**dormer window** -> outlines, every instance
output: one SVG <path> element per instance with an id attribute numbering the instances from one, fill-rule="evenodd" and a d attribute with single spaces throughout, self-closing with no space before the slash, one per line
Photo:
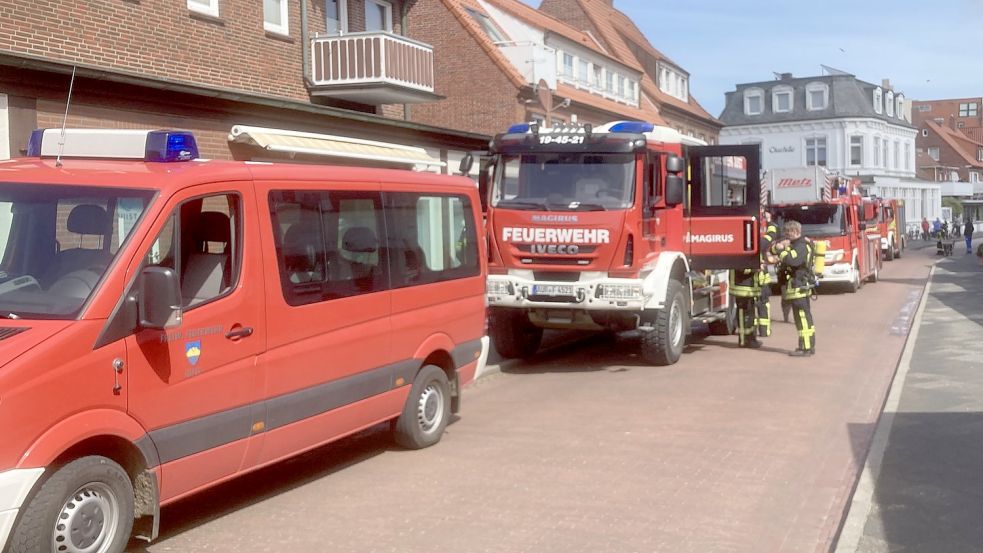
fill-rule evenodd
<path id="1" fill-rule="evenodd" d="M 828 87 L 825 83 L 817 82 L 806 84 L 806 106 L 807 110 L 812 111 L 823 110 L 827 108 L 829 91 Z"/>
<path id="2" fill-rule="evenodd" d="M 772 101 L 773 111 L 776 113 L 785 113 L 793 111 L 793 89 L 788 86 L 775 86 L 772 91 Z"/>
<path id="3" fill-rule="evenodd" d="M 758 88 L 749 88 L 744 91 L 744 111 L 746 115 L 757 115 L 762 113 L 763 109 L 763 103 L 764 93 L 762 89 Z"/>
<path id="4" fill-rule="evenodd" d="M 688 101 L 688 80 L 687 76 L 676 70 L 670 67 L 660 64 L 658 84 L 660 90 L 667 94 L 683 101 Z"/>
<path id="5" fill-rule="evenodd" d="M 873 108 L 876 114 L 882 114 L 883 97 L 882 88 L 878 87 L 874 89 L 873 96 Z"/>
<path id="6" fill-rule="evenodd" d="M 892 91 L 888 91 L 886 95 L 885 104 L 885 111 L 887 116 L 892 117 L 894 116 L 894 94 Z"/>
<path id="7" fill-rule="evenodd" d="M 899 119 L 904 119 L 904 99 L 903 94 L 899 93 L 896 99 L 896 114 Z"/>

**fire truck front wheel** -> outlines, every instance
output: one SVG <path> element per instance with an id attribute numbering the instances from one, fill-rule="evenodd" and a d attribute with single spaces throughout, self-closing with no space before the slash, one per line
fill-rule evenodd
<path id="1" fill-rule="evenodd" d="M 681 356 L 685 343 L 686 334 L 689 327 L 689 316 L 682 283 L 672 279 L 669 283 L 664 308 L 654 311 L 646 327 L 642 329 L 641 349 L 643 358 L 648 362 L 657 365 L 670 365 L 676 363 Z"/>
<path id="2" fill-rule="evenodd" d="M 531 323 L 525 311 L 516 309 L 493 309 L 490 314 L 489 329 L 492 341 L 496 350 L 503 358 L 512 359 L 521 359 L 533 355 L 539 348 L 542 339 L 543 329 L 536 326 Z"/>
<path id="3" fill-rule="evenodd" d="M 16 527 L 7 551 L 11 553 L 22 553 L 42 551 L 77 553 L 122 553 L 128 543 L 134 520 L 134 494 L 131 481 L 126 471 L 116 462 L 101 456 L 86 456 L 71 462 L 56 471 L 42 486 L 27 506 Z"/>

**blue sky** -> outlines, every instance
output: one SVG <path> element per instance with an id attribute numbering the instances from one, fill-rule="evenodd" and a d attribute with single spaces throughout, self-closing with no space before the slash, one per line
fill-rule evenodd
<path id="1" fill-rule="evenodd" d="M 655 47 L 691 74 L 690 91 L 712 115 L 719 115 L 724 103 L 724 92 L 733 91 L 737 83 L 771 80 L 774 72 L 790 72 L 797 76 L 819 75 L 823 64 L 852 73 L 862 80 L 878 84 L 885 77 L 910 99 L 930 99 L 983 96 L 983 55 L 974 52 L 983 36 L 983 0 L 904 0 L 865 2 L 857 0 L 615 0 L 615 7 L 631 17 Z M 536 8 L 540 0 L 522 0 Z"/>

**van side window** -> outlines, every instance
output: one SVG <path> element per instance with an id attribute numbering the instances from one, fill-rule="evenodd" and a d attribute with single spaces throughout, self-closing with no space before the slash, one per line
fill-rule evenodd
<path id="1" fill-rule="evenodd" d="M 271 191 L 270 196 L 270 207 L 282 287 L 285 300 L 289 305 L 296 306 L 389 289 L 389 277 L 383 244 L 385 235 L 382 217 L 381 199 L 378 193 L 338 191 Z"/>
<path id="2" fill-rule="evenodd" d="M 241 264 L 241 250 L 239 243 L 241 220 L 238 195 L 224 194 L 190 200 L 180 205 L 172 214 L 145 256 L 144 266 L 154 265 L 173 269 L 178 273 L 183 306 L 188 309 L 228 294 L 236 285 Z"/>
<path id="3" fill-rule="evenodd" d="M 464 196 L 457 196 L 410 193 L 386 193 L 386 226 L 389 231 L 387 246 L 391 264 L 390 271 L 393 277 L 393 287 L 405 287 L 479 275 L 479 267 L 476 229 L 469 199 Z"/>

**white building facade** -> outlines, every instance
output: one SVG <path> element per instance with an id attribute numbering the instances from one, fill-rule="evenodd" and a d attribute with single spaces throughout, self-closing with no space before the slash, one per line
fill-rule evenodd
<path id="1" fill-rule="evenodd" d="M 869 194 L 905 200 L 907 222 L 917 224 L 924 216 L 932 220 L 941 215 L 941 188 L 939 183 L 916 180 L 915 143 L 917 129 L 910 124 L 910 108 L 903 94 L 892 90 L 886 82 L 881 86 L 864 82 L 851 75 L 839 74 L 795 79 L 784 73 L 779 80 L 737 85 L 736 91 L 727 93 L 727 102 L 720 119 L 726 124 L 720 135 L 720 144 L 758 144 L 761 148 L 763 170 L 820 165 L 840 175 L 860 178 Z"/>

